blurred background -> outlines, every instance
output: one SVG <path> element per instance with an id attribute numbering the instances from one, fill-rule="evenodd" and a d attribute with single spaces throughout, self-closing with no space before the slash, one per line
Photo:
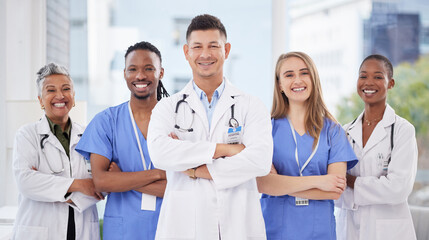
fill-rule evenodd
<path id="1" fill-rule="evenodd" d="M 18 194 L 11 170 L 13 138 L 18 127 L 26 123 L 35 121 L 44 113 L 38 108 L 35 80 L 37 69 L 49 62 L 56 62 L 68 67 L 75 84 L 76 98 L 79 104 L 71 112 L 72 117 L 87 125 L 95 114 L 110 106 L 117 105 L 129 99 L 129 92 L 123 79 L 124 53 L 129 46 L 142 40 L 150 42 L 161 50 L 165 71 L 164 84 L 170 94 L 178 91 L 191 79 L 191 72 L 182 50 L 187 27 L 193 17 L 200 14 L 208 13 L 219 17 L 226 27 L 229 41 L 232 45 L 231 53 L 225 65 L 225 74 L 232 83 L 241 89 L 260 98 L 271 109 L 275 63 L 280 54 L 290 51 L 303 51 L 310 55 L 317 65 L 322 82 L 324 97 L 329 109 L 342 124 L 352 121 L 363 109 L 363 104 L 355 92 L 359 65 L 365 56 L 375 53 L 386 55 L 394 65 L 396 85 L 389 93 L 388 101 L 398 114 L 411 122 L 416 128 L 419 147 L 419 168 L 414 190 L 409 199 L 409 204 L 420 208 L 429 206 L 429 122 L 429 2 L 425 0 L 274 0 L 268 1 L 246 0 L 185 0 L 181 1 L 169 0 L 152 1 L 142 0 L 0 0 L 0 215 L 0 240 L 9 233 L 16 211 Z M 99 207 L 102 218 L 103 202 Z"/>

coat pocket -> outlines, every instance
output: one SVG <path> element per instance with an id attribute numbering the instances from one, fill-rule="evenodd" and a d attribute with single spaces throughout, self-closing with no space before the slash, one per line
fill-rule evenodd
<path id="1" fill-rule="evenodd" d="M 415 231 L 413 225 L 409 219 L 380 219 L 376 220 L 376 239 L 378 240 L 393 239 L 405 239 L 409 240 L 416 239 L 415 235 Z"/>
<path id="2" fill-rule="evenodd" d="M 13 239 L 18 240 L 44 240 L 48 239 L 48 229 L 47 227 L 33 226 L 28 226 L 20 225 L 16 227 L 15 233 Z"/>
<path id="3" fill-rule="evenodd" d="M 161 209 L 160 218 L 158 225 L 157 238 L 162 239 L 195 239 L 196 218 L 196 214 L 194 201 L 192 193 L 185 191 L 171 191 L 168 197 L 168 199 L 164 199 L 163 204 Z"/>

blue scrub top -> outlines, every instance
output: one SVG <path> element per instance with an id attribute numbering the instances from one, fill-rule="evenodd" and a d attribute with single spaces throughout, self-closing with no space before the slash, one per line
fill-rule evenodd
<path id="1" fill-rule="evenodd" d="M 120 105 L 106 109 L 95 116 L 86 129 L 77 146 L 76 150 L 88 160 L 92 152 L 101 155 L 118 164 L 118 165 L 123 172 L 135 172 L 144 170 L 133 128 L 129 115 L 128 101 Z M 125 192 L 113 192 L 108 195 L 107 200 L 104 217 L 103 230 L 103 238 L 108 240 L 111 239 L 154 239 L 162 200 L 162 198 L 156 198 L 156 211 L 151 211 L 141 210 L 141 205 L 142 193 L 132 190 Z M 138 131 L 146 166 L 150 165 L 150 157 L 148 153 L 147 144 L 146 140 L 140 131 Z"/>
<path id="2" fill-rule="evenodd" d="M 309 200 L 309 206 L 295 206 L 295 197 L 287 195 L 277 197 L 263 194 L 261 200 L 262 209 L 266 226 L 267 239 L 290 239 L 311 240 L 316 239 L 321 240 L 336 239 L 335 227 L 334 206 L 333 200 Z M 347 162 L 347 169 L 354 167 L 357 163 L 357 159 L 347 139 L 344 131 L 339 124 L 336 124 L 329 119 L 325 119 L 323 128 L 320 135 L 320 140 L 318 148 L 315 154 L 303 171 L 303 176 L 320 175 L 326 175 L 329 164 L 337 162 Z M 295 144 L 289 123 L 287 118 L 272 119 L 272 131 L 274 147 L 273 156 L 273 163 L 278 173 L 282 175 L 295 176 L 299 176 L 299 170 L 295 158 Z M 301 167 L 305 162 L 311 154 L 313 150 L 312 146 L 314 139 L 307 133 L 301 137 L 294 129 L 298 147 L 298 159 Z"/>

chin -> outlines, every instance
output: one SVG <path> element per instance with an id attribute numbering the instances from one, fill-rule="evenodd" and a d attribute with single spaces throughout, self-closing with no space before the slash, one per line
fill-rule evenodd
<path id="1" fill-rule="evenodd" d="M 150 94 L 142 95 L 134 94 L 134 97 L 140 100 L 144 100 L 149 98 L 151 95 Z"/>

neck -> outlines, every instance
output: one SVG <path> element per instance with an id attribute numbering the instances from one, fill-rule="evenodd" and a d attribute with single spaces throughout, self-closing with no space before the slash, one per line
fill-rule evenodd
<path id="1" fill-rule="evenodd" d="M 382 104 L 375 104 L 369 105 L 371 104 L 365 104 L 364 118 L 369 121 L 374 121 L 372 120 L 380 119 L 383 117 L 386 106 L 386 104 L 384 103 Z"/>
<path id="2" fill-rule="evenodd" d="M 49 118 L 52 122 L 53 123 L 60 126 L 63 132 L 67 126 L 69 117 L 68 115 L 64 116 L 63 118 L 59 119 L 55 119 Z"/>
<path id="3" fill-rule="evenodd" d="M 130 102 L 131 109 L 134 115 L 138 115 L 142 114 L 150 116 L 151 113 L 157 102 L 156 96 L 154 97 L 149 97 L 145 99 L 138 99 L 131 95 Z"/>
<path id="4" fill-rule="evenodd" d="M 307 111 L 307 107 L 305 103 L 295 104 L 290 102 L 290 103 L 287 115 L 296 130 L 300 129 L 301 130 L 305 130 L 305 118 Z"/>
<path id="5" fill-rule="evenodd" d="M 290 102 L 288 112 L 288 117 L 295 120 L 304 122 L 305 121 L 305 117 L 307 110 L 307 105 L 304 103 L 296 103 Z"/>
<path id="6" fill-rule="evenodd" d="M 197 86 L 203 91 L 205 92 L 209 101 L 209 103 L 211 99 L 215 90 L 220 86 L 223 80 L 223 79 L 222 75 L 221 77 L 201 78 L 195 78 L 194 76 L 194 81 Z"/>

